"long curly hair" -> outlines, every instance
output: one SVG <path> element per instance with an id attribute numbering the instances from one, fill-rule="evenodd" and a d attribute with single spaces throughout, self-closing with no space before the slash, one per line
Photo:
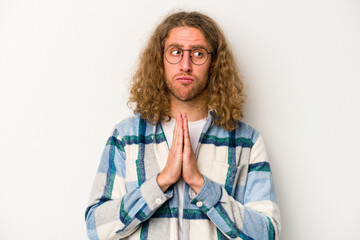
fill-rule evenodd
<path id="1" fill-rule="evenodd" d="M 146 119 L 151 123 L 155 123 L 165 120 L 170 119 L 170 101 L 168 89 L 165 82 L 164 69 L 163 49 L 170 30 L 176 27 L 193 27 L 199 29 L 204 35 L 212 49 L 213 54 L 209 79 L 207 90 L 207 108 L 215 113 L 216 117 L 214 119 L 215 123 L 225 129 L 230 131 L 236 128 L 238 122 L 243 116 L 243 110 L 246 99 L 243 87 L 243 83 L 240 77 L 236 62 L 232 53 L 229 45 L 220 27 L 209 17 L 198 12 L 178 12 L 168 16 L 160 23 L 151 36 L 140 58 L 139 66 L 133 77 L 128 104 L 135 112 L 140 114 L 142 118 Z"/>

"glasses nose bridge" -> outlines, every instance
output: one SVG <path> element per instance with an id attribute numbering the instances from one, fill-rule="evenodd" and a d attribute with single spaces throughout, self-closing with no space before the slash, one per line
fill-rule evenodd
<path id="1" fill-rule="evenodd" d="M 189 52 L 189 58 L 192 63 L 192 56 L 191 55 L 192 49 L 181 49 L 181 53 L 182 51 L 181 56 L 181 57 L 180 61 L 182 61 L 184 56 L 184 52 L 187 51 Z"/>

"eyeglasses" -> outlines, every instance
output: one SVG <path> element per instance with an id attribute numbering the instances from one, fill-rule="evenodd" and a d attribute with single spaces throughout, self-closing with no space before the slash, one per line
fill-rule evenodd
<path id="1" fill-rule="evenodd" d="M 182 49 L 178 47 L 171 46 L 164 50 L 163 50 L 165 57 L 166 60 L 171 64 L 175 64 L 179 63 L 182 59 L 184 54 L 184 51 L 189 51 L 190 53 L 190 58 L 192 63 L 196 65 L 200 65 L 204 64 L 207 60 L 209 55 L 212 55 L 212 53 L 203 48 L 186 49 Z"/>

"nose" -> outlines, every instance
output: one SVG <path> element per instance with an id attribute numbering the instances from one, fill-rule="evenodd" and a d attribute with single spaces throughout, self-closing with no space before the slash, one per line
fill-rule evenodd
<path id="1" fill-rule="evenodd" d="M 192 70 L 192 64 L 191 60 L 190 51 L 183 51 L 183 55 L 182 59 L 179 64 L 180 64 L 180 69 L 181 67 L 180 71 L 185 72 L 191 72 Z"/>

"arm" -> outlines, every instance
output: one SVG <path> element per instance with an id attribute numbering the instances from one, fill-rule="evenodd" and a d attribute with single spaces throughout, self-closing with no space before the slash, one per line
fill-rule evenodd
<path id="1" fill-rule="evenodd" d="M 128 236 L 137 230 L 141 223 L 148 219 L 165 201 L 172 197 L 172 189 L 165 193 L 161 190 L 156 181 L 156 175 L 144 182 L 141 186 L 127 190 L 125 186 L 125 178 L 126 172 L 125 163 L 126 157 L 124 149 L 124 145 L 119 136 L 116 128 L 108 140 L 102 155 L 100 163 L 93 186 L 88 207 L 85 215 L 88 235 L 89 239 L 118 239 Z"/>
<path id="2" fill-rule="evenodd" d="M 276 199 L 273 181 L 264 144 L 261 137 L 259 137 L 252 148 L 250 154 L 250 159 L 246 183 L 242 188 L 245 188 L 243 196 L 235 194 L 234 197 L 229 195 L 224 187 L 204 176 L 204 185 L 198 193 L 192 188 L 190 195 L 193 198 L 192 203 L 201 209 L 217 227 L 219 230 L 229 238 L 244 239 L 278 239 L 280 232 L 280 217 L 279 208 Z M 240 191 L 240 182 L 236 183 L 236 191 Z M 237 177 L 238 181 L 241 177 Z"/>

